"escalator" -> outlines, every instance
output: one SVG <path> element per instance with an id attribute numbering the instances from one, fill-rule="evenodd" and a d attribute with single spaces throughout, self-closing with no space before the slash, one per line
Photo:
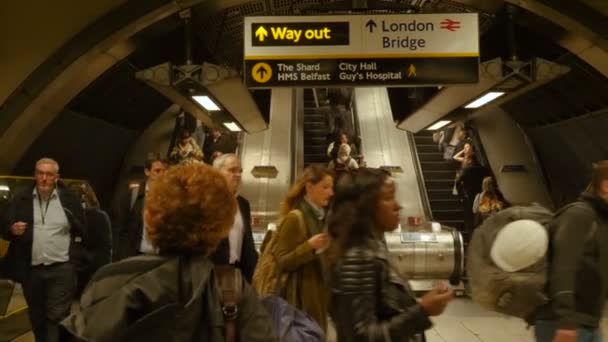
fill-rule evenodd
<path id="1" fill-rule="evenodd" d="M 468 241 L 470 237 L 464 235 L 464 209 L 463 204 L 460 198 L 452 194 L 457 166 L 455 163 L 448 162 L 443 159 L 443 154 L 438 148 L 437 144 L 433 142 L 432 131 L 422 131 L 414 135 L 415 144 L 425 185 L 433 219 L 441 224 L 455 228 L 462 232 L 464 240 Z"/>
<path id="2" fill-rule="evenodd" d="M 327 115 L 327 110 L 319 107 L 312 88 L 304 89 L 304 167 L 313 164 L 327 165 L 328 159 L 326 155 L 327 143 L 327 132 L 325 120 L 325 116 Z"/>

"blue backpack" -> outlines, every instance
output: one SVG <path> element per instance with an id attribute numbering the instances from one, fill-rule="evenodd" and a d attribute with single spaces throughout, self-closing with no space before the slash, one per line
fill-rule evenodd
<path id="1" fill-rule="evenodd" d="M 278 337 L 280 342 L 321 342 L 325 341 L 324 333 L 320 326 L 306 313 L 298 309 L 291 305 L 281 297 L 277 295 L 269 295 L 260 299 L 262 303 L 267 310 L 273 323 L 274 330 Z"/>

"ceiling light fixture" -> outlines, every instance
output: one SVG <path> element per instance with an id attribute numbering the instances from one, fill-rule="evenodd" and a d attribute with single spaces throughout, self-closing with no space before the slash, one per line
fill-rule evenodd
<path id="1" fill-rule="evenodd" d="M 504 92 L 491 91 L 466 105 L 465 104 L 465 108 L 478 108 L 504 95 L 506 93 Z"/>
<path id="2" fill-rule="evenodd" d="M 223 125 L 231 131 L 234 132 L 238 132 L 242 131 L 240 127 L 234 122 L 224 122 Z"/>
<path id="3" fill-rule="evenodd" d="M 427 130 L 436 130 L 441 128 L 451 123 L 451 120 L 441 120 L 439 121 L 427 128 Z"/>
<path id="4" fill-rule="evenodd" d="M 203 95 L 201 96 L 192 96 L 193 99 L 206 110 L 209 111 L 220 111 L 221 109 L 209 96 Z"/>

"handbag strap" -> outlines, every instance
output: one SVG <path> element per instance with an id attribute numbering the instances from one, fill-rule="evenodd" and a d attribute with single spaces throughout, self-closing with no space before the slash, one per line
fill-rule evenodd
<path id="1" fill-rule="evenodd" d="M 225 332 L 225 342 L 237 342 L 237 333 L 236 320 L 238 316 L 238 304 L 240 301 L 242 294 L 243 282 L 242 275 L 238 269 L 229 265 L 223 265 L 214 267 L 216 288 L 220 296 L 220 302 L 224 318 Z"/>
<path id="2" fill-rule="evenodd" d="M 229 265 L 218 265 L 213 266 L 214 280 L 214 288 L 219 297 L 220 304 L 224 318 L 225 334 L 225 342 L 238 342 L 237 333 L 236 320 L 238 316 L 238 304 L 241 300 L 243 289 L 243 280 L 242 275 L 239 269 Z M 193 294 L 189 301 L 185 304 L 185 307 L 193 304 L 202 295 L 206 288 L 211 272 L 206 270 L 211 269 L 210 265 L 208 269 L 205 264 L 210 262 L 207 258 L 203 257 L 189 259 Z M 180 269 L 181 263 L 185 260 L 180 260 Z M 180 287 L 179 292 L 183 291 Z"/>
<path id="3" fill-rule="evenodd" d="M 307 234 L 305 220 L 304 222 L 303 212 L 299 209 L 294 209 L 289 212 L 290 215 L 292 213 L 296 215 L 298 219 L 298 228 L 300 233 L 306 238 Z M 284 288 L 285 284 L 280 281 L 280 278 L 283 272 L 277 264 L 275 271 L 275 276 L 277 280 L 275 289 L 271 293 L 281 296 Z M 294 272 L 292 277 L 292 281 L 297 282 L 297 274 L 298 273 Z M 280 230 L 280 224 L 279 227 Z"/>

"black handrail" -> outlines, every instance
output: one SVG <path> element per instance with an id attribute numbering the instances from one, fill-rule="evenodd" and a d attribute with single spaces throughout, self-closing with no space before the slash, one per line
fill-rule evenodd
<path id="1" fill-rule="evenodd" d="M 426 217 L 432 221 L 433 217 L 432 211 L 430 208 L 430 201 L 428 195 L 428 193 L 424 179 L 416 145 L 415 139 L 413 133 L 408 131 L 407 134 L 411 154 L 414 161 L 414 166 L 416 174 L 416 178 L 418 183 L 418 187 L 421 197 L 423 210 Z"/>

